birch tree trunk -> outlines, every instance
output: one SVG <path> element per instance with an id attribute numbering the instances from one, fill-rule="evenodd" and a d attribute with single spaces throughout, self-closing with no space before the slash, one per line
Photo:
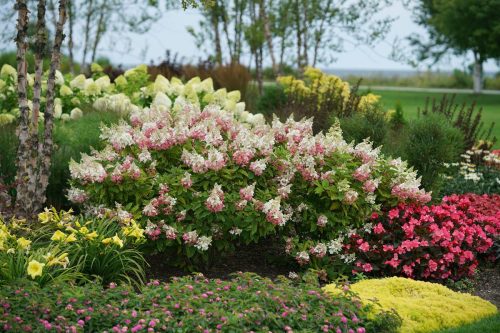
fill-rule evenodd
<path id="1" fill-rule="evenodd" d="M 33 176 L 30 172 L 29 164 L 30 124 L 29 110 L 27 92 L 27 69 L 26 56 L 27 44 L 28 10 L 26 1 L 17 0 L 15 9 L 18 11 L 17 30 L 16 42 L 17 50 L 16 58 L 17 64 L 17 85 L 18 101 L 20 114 L 19 123 L 17 130 L 17 134 L 19 141 L 17 152 L 16 161 L 17 172 L 16 173 L 16 190 L 17 194 L 16 201 L 16 211 L 26 208 L 30 210 L 31 199 L 28 193 L 27 186 L 29 179 Z"/>
<path id="2" fill-rule="evenodd" d="M 105 30 L 104 17 L 105 19 L 106 9 L 106 2 L 103 2 L 99 11 L 99 16 L 97 26 L 96 34 L 94 40 L 92 51 L 91 60 L 92 63 L 95 62 L 96 56 L 97 48 L 101 40 L 101 38 Z"/>
<path id="3" fill-rule="evenodd" d="M 40 166 L 39 166 L 37 190 L 36 195 L 37 210 L 41 209 L 46 200 L 46 191 L 50 175 L 50 169 L 53 146 L 53 132 L 55 85 L 55 77 L 56 71 L 59 67 L 60 63 L 60 54 L 61 46 L 65 36 L 63 32 L 66 19 L 66 0 L 59 0 L 59 15 L 52 52 L 49 72 L 47 81 L 46 104 L 44 115 L 44 133 L 43 144 L 39 149 Z"/>
<path id="4" fill-rule="evenodd" d="M 17 132 L 19 143 L 17 154 L 16 195 L 15 213 L 19 216 L 24 216 L 32 221 L 45 202 L 45 194 L 50 174 L 50 164 L 53 144 L 52 139 L 54 106 L 55 74 L 60 62 L 60 49 L 64 37 L 63 30 L 66 19 L 66 0 L 59 0 L 59 16 L 56 27 L 56 32 L 47 84 L 46 99 L 46 104 L 44 112 L 44 133 L 43 142 L 39 145 L 38 134 L 38 115 L 40 111 L 40 106 L 43 65 L 43 59 L 47 38 L 46 33 L 45 14 L 46 4 L 45 0 L 40 0 L 38 4 L 36 45 L 35 50 L 35 78 L 32 116 L 30 119 L 30 111 L 28 106 L 26 57 L 27 41 L 28 11 L 26 1 L 18 0 L 15 5 L 18 13 L 17 35 L 16 39 L 17 49 L 18 84 L 18 98 L 20 113 L 19 126 Z"/>

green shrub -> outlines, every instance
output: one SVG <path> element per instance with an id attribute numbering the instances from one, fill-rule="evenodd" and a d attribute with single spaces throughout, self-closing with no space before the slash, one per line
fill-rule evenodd
<path id="1" fill-rule="evenodd" d="M 16 68 L 17 66 L 16 55 L 16 51 L 9 51 L 0 53 L 0 69 L 3 64 L 8 64 Z M 34 67 L 34 55 L 31 51 L 27 51 L 26 56 L 27 64 L 28 64 L 27 68 L 28 72 L 34 72 L 35 68 Z M 60 68 L 61 72 L 65 73 L 69 72 L 69 57 L 65 55 L 61 55 L 61 61 Z M 80 64 L 74 60 L 74 69 L 76 73 L 80 72 Z M 50 62 L 45 60 L 44 65 L 44 71 L 49 69 Z M 100 61 L 100 59 L 97 60 Z"/>
<path id="2" fill-rule="evenodd" d="M 403 278 L 393 277 L 391 278 L 364 280 L 351 285 L 350 289 L 359 294 L 363 302 L 369 303 L 373 300 L 377 300 L 383 309 L 395 309 L 402 318 L 401 332 L 408 333 L 427 333 L 446 328 L 459 326 L 473 322 L 480 319 L 489 317 L 498 313 L 495 305 L 476 296 L 452 291 L 440 284 L 419 281 Z M 328 285 L 323 288 L 335 295 L 339 293 L 334 285 Z"/>
<path id="3" fill-rule="evenodd" d="M 394 112 L 390 117 L 389 119 L 389 123 L 392 129 L 397 130 L 401 129 L 403 126 L 407 124 L 407 122 L 404 117 L 403 107 L 402 106 L 399 100 L 396 104 Z"/>
<path id="4" fill-rule="evenodd" d="M 282 86 L 274 84 L 266 85 L 265 84 L 262 95 L 258 99 L 256 106 L 256 111 L 263 114 L 268 117 L 271 117 L 273 113 L 285 104 L 287 99 L 286 95 Z"/>
<path id="5" fill-rule="evenodd" d="M 333 296 L 327 295 L 316 286 L 303 283 L 294 283 L 283 278 L 278 283 L 252 274 L 239 273 L 232 281 L 208 280 L 202 276 L 178 278 L 169 283 L 151 282 L 137 293 L 129 287 L 112 285 L 107 290 L 98 285 L 73 286 L 62 284 L 49 289 L 42 289 L 28 282 L 9 285 L 0 290 L 0 297 L 3 305 L 0 309 L 0 321 L 5 331 L 20 332 L 29 324 L 35 332 L 51 329 L 70 331 L 73 326 L 84 332 L 123 331 L 142 332 L 146 331 L 165 332 L 283 332 L 314 332 L 339 330 L 346 332 L 351 329 L 355 332 L 396 332 L 400 322 L 394 312 L 382 312 L 374 318 L 369 317 L 372 307 L 361 305 L 352 293 Z"/>
<path id="6" fill-rule="evenodd" d="M 386 137 L 388 128 L 387 124 L 384 118 L 384 114 L 378 110 L 374 109 L 375 110 L 368 110 L 362 113 L 357 113 L 350 117 L 340 119 L 340 124 L 347 142 L 354 141 L 358 143 L 363 141 L 364 139 L 369 138 L 373 141 L 375 146 L 379 146 L 382 145 Z"/>
<path id="7" fill-rule="evenodd" d="M 445 170 L 444 163 L 450 163 L 457 162 L 464 147 L 464 140 L 460 130 L 449 124 L 445 117 L 437 114 L 429 114 L 412 121 L 405 129 L 400 148 L 403 156 L 408 162 L 412 166 L 417 170 L 422 179 L 422 185 L 428 190 L 438 190 L 441 184 L 441 179 L 440 175 Z"/>

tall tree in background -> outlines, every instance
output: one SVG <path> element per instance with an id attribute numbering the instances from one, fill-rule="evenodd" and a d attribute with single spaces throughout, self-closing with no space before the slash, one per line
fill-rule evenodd
<path id="1" fill-rule="evenodd" d="M 421 0 L 416 8 L 416 22 L 426 28 L 430 39 L 424 42 L 421 36 L 415 35 L 409 37 L 410 41 L 418 52 L 417 61 L 432 59 L 434 64 L 450 52 L 460 55 L 472 54 L 474 60 L 473 69 L 473 83 L 474 92 L 480 93 L 482 89 L 483 77 L 483 63 L 489 59 L 500 59 L 500 0 Z"/>
<path id="2" fill-rule="evenodd" d="M 37 11 L 37 31 L 35 45 L 35 74 L 33 92 L 33 105 L 31 113 L 28 106 L 27 83 L 27 68 L 26 53 L 28 46 L 28 31 L 29 13 L 26 1 L 17 0 L 15 8 L 18 13 L 16 44 L 17 48 L 18 96 L 20 115 L 17 133 L 19 140 L 16 163 L 17 168 L 16 181 L 16 198 L 15 207 L 17 215 L 31 217 L 42 208 L 46 198 L 45 194 L 50 174 L 50 165 L 53 147 L 54 92 L 55 86 L 55 75 L 60 63 L 60 51 L 64 36 L 63 31 L 66 20 L 66 0 L 59 0 L 58 17 L 53 44 L 50 57 L 50 66 L 48 74 L 46 92 L 46 106 L 43 114 L 44 122 L 42 141 L 39 141 L 39 131 L 38 127 L 42 87 L 42 76 L 47 40 L 45 17 L 46 13 L 46 1 L 38 0 Z"/>
<path id="3" fill-rule="evenodd" d="M 138 33 L 144 33 L 148 31 L 152 23 L 161 17 L 162 12 L 159 8 L 159 0 L 132 1 L 110 0 L 67 0 L 67 10 L 68 22 L 66 26 L 67 44 L 63 46 L 69 58 L 70 69 L 78 62 L 74 58 L 76 51 L 81 51 L 82 58 L 78 59 L 81 63 L 81 70 L 85 70 L 89 63 L 96 61 L 100 51 L 108 51 L 119 52 L 119 50 L 129 50 L 131 46 L 127 34 L 131 32 Z M 11 0 L 0 0 L 0 18 L 4 23 L 5 29 L 0 30 L 0 45 L 0 49 L 13 47 L 9 42 L 17 32 L 13 28 L 14 13 Z M 53 35 L 57 29 L 58 11 L 58 0 L 46 0 L 47 21 L 46 28 Z M 27 9 L 32 12 L 36 11 L 38 1 L 32 0 L 26 0 Z M 170 0 L 179 5 L 191 6 L 197 1 L 188 1 Z M 34 25 L 28 24 L 29 32 Z M 101 47 L 106 44 L 106 48 Z"/>
<path id="4" fill-rule="evenodd" d="M 389 29 L 392 18 L 379 17 L 380 11 L 389 4 L 389 0 L 255 0 L 217 0 L 213 8 L 205 9 L 206 13 L 197 30 L 191 27 L 189 31 L 194 37 L 199 47 L 205 46 L 208 53 L 217 59 L 239 61 L 241 52 L 236 58 L 234 47 L 241 39 L 241 26 L 245 26 L 245 48 L 239 46 L 238 50 L 246 50 L 254 60 L 267 57 L 274 72 L 281 72 L 286 61 L 295 67 L 301 69 L 308 65 L 331 62 L 334 54 L 343 50 L 344 43 L 371 45 L 383 38 Z M 231 38 L 227 33 L 232 27 L 240 33 Z M 226 31 L 226 41 L 222 41 L 218 33 L 219 29 Z M 263 37 L 264 45 L 260 44 Z M 229 58 L 223 53 L 229 53 Z"/>

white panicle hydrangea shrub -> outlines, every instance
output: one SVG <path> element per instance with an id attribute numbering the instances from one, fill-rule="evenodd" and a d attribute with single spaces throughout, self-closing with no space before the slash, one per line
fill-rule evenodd
<path id="1" fill-rule="evenodd" d="M 373 212 L 404 202 L 428 202 L 431 196 L 421 189 L 415 172 L 399 159 L 387 159 L 367 141 L 356 145 L 345 142 L 337 122 L 328 133 L 313 134 L 311 120 L 281 122 L 277 118 L 267 125 L 261 115 L 250 115 L 239 101 L 239 94 L 223 90 L 213 91 L 211 80 L 190 80 L 186 85 L 160 77 L 142 92 L 151 99 L 151 107 L 131 109 L 128 120 L 102 129 L 101 137 L 107 145 L 104 149 L 82 157 L 80 162 L 71 161 L 70 167 L 72 182 L 69 199 L 85 207 L 88 212 L 99 216 L 114 215 L 132 216 L 143 225 L 151 249 L 173 253 L 169 260 L 193 264 L 214 254 L 232 250 L 235 243 L 251 243 L 277 232 L 294 237 L 287 239 L 287 251 L 305 266 L 313 256 L 325 256 L 337 251 L 332 242 L 338 240 L 341 230 L 361 227 Z M 314 239 L 316 243 L 312 252 L 302 248 Z M 179 94 L 174 100 L 172 93 Z"/>

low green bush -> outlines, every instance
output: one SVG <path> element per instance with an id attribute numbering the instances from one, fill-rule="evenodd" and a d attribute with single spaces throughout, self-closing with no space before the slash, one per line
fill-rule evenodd
<path id="1" fill-rule="evenodd" d="M 256 104 L 256 111 L 263 114 L 268 117 L 271 117 L 273 113 L 285 104 L 287 100 L 287 97 L 285 93 L 283 88 L 279 85 L 273 84 L 264 86 L 263 92 Z"/>
<path id="2" fill-rule="evenodd" d="M 372 307 L 361 305 L 352 293 L 335 296 L 328 296 L 316 286 L 303 283 L 293 283 L 285 279 L 276 282 L 248 273 L 239 273 L 232 281 L 209 280 L 201 276 L 178 278 L 169 283 L 151 282 L 137 293 L 129 287 L 112 284 L 105 290 L 99 285 L 72 286 L 64 283 L 48 289 L 42 289 L 28 282 L 21 282 L 6 286 L 0 290 L 0 324 L 6 332 L 22 332 L 29 326 L 31 331 L 42 331 L 51 330 L 93 332 L 156 332 L 160 331 L 177 332 L 293 332 L 317 332 L 324 331 L 359 332 L 396 332 L 401 320 L 392 312 L 383 312 L 373 318 L 369 316 Z"/>
<path id="3" fill-rule="evenodd" d="M 364 139 L 369 138 L 372 140 L 375 146 L 380 146 L 383 144 L 388 132 L 388 125 L 384 118 L 384 113 L 377 109 L 373 109 L 362 113 L 357 113 L 350 117 L 340 119 L 340 124 L 347 142 L 354 141 L 358 143 L 363 141 Z"/>
<path id="4" fill-rule="evenodd" d="M 428 114 L 410 122 L 408 126 L 404 129 L 404 133 L 400 147 L 402 157 L 408 161 L 409 165 L 414 167 L 422 178 L 422 184 L 427 190 L 438 191 L 442 183 L 440 175 L 445 170 L 444 163 L 457 163 L 464 148 L 464 140 L 460 130 L 449 124 L 445 117 L 438 114 Z"/>

